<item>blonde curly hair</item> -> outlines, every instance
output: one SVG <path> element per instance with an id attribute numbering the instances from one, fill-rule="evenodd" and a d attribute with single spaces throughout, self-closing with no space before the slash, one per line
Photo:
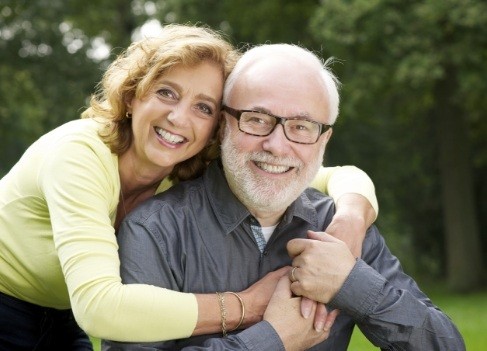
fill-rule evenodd
<path id="1" fill-rule="evenodd" d="M 127 102 L 134 98 L 143 98 L 150 90 L 153 84 L 166 72 L 175 65 L 193 67 L 204 61 L 210 61 L 219 65 L 226 80 L 239 57 L 238 51 L 219 33 L 207 27 L 192 25 L 171 24 L 164 26 L 160 34 L 156 37 L 147 38 L 133 43 L 109 65 L 98 87 L 98 91 L 91 97 L 90 106 L 82 113 L 81 118 L 94 118 L 103 120 L 107 122 L 107 127 L 100 133 L 100 137 L 110 148 L 113 153 L 120 155 L 124 153 L 132 143 L 133 135 L 131 128 L 131 120 L 126 117 L 127 111 Z M 215 135 L 206 147 L 200 152 L 191 158 L 176 165 L 171 174 L 172 178 L 178 180 L 187 180 L 201 175 L 209 161 L 219 156 L 219 144 Z"/>

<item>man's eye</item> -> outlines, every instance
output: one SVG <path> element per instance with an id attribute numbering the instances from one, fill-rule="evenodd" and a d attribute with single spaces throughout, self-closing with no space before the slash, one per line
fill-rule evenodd
<path id="1" fill-rule="evenodd" d="M 266 118 L 257 114 L 253 115 L 247 116 L 247 122 L 252 124 L 259 125 L 270 124 L 270 121 Z"/>
<path id="2" fill-rule="evenodd" d="M 262 124 L 267 123 L 263 119 L 256 116 L 249 118 L 248 121 L 249 123 L 258 124 Z"/>
<path id="3" fill-rule="evenodd" d="M 304 124 L 297 124 L 293 127 L 297 130 L 300 131 L 305 131 L 309 130 L 309 126 Z"/>

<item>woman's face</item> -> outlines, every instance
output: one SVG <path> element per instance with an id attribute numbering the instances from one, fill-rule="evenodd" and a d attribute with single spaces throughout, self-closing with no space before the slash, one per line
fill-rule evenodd
<path id="1" fill-rule="evenodd" d="M 128 110 L 132 115 L 133 142 L 128 152 L 132 154 L 137 167 L 147 167 L 154 170 L 171 168 L 175 165 L 190 158 L 202 150 L 213 134 L 219 119 L 224 79 L 221 70 L 216 64 L 209 62 L 204 62 L 193 67 L 175 66 L 157 80 L 146 96 L 141 99 L 134 98 L 128 106 Z"/>

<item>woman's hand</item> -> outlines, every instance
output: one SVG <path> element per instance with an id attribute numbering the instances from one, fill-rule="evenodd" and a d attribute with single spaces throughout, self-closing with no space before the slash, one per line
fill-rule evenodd
<path id="1" fill-rule="evenodd" d="M 283 267 L 275 271 L 269 273 L 245 290 L 239 293 L 245 304 L 245 318 L 242 324 L 243 327 L 248 327 L 262 320 L 264 313 L 273 294 L 280 278 L 288 274 L 290 267 Z"/>

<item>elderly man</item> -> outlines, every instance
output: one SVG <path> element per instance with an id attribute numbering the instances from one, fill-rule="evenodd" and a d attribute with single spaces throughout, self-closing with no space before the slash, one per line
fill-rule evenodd
<path id="1" fill-rule="evenodd" d="M 289 281 L 280 281 L 264 315 L 264 320 L 242 331 L 220 338 L 214 335 L 148 344 L 128 344 L 104 342 L 104 348 L 133 350 L 145 347 L 149 349 L 222 350 L 346 350 L 354 327 L 358 325 L 367 338 L 375 345 L 383 349 L 412 350 L 465 350 L 464 343 L 454 324 L 419 289 L 415 282 L 403 272 L 397 259 L 389 251 L 377 229 L 373 226 L 368 230 L 363 245 L 362 258 L 355 258 L 345 243 L 323 232 L 333 217 L 335 209 L 332 199 L 308 187 L 322 162 L 326 145 L 332 134 L 331 126 L 338 115 L 338 93 L 334 77 L 315 55 L 304 49 L 290 45 L 264 45 L 250 50 L 241 59 L 226 84 L 223 110 L 226 124 L 222 132 L 222 162 L 214 161 L 202 178 L 181 184 L 149 201 L 129 216 L 120 229 L 119 238 L 123 278 L 130 283 L 149 283 L 186 292 L 241 291 L 269 272 L 290 264 Z M 341 311 L 331 330 L 314 330 L 311 316 L 317 310 L 314 304 L 305 304 L 303 319 L 290 291 Z M 217 293 L 221 308 L 223 334 L 237 326 L 225 324 L 225 299 L 235 298 L 234 293 Z"/>

